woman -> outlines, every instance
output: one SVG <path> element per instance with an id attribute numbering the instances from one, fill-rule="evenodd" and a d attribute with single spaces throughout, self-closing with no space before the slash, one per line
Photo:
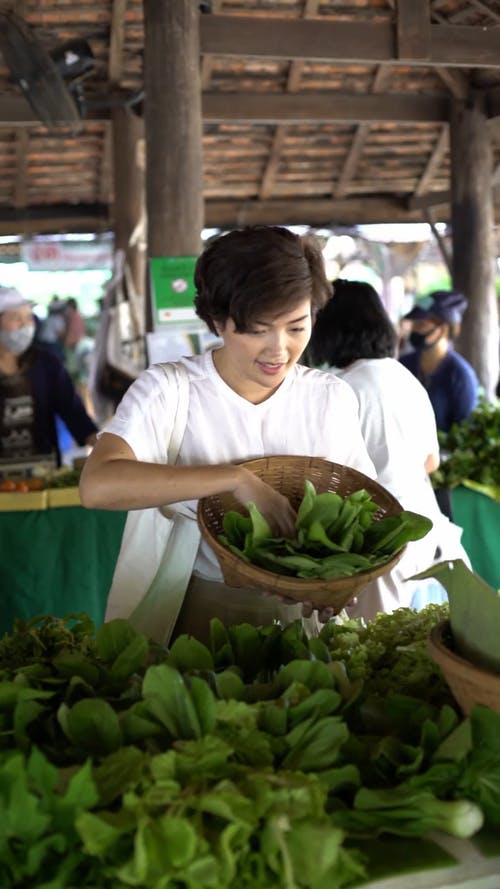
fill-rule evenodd
<path id="1" fill-rule="evenodd" d="M 55 454 L 59 464 L 60 458 L 56 424 L 56 415 L 62 419 L 79 445 L 90 445 L 94 444 L 97 427 L 87 413 L 63 365 L 56 356 L 33 344 L 35 325 L 30 302 L 24 298 L 15 288 L 0 287 L 0 458 L 7 460 L 21 460 L 37 455 Z"/>
<path id="2" fill-rule="evenodd" d="M 376 291 L 367 282 L 335 280 L 333 297 L 319 314 L 314 327 L 309 348 L 313 363 L 328 368 L 347 382 L 356 394 L 364 440 L 377 472 L 377 480 L 395 496 L 404 508 L 428 516 L 433 522 L 433 529 L 421 540 L 410 543 L 402 559 L 391 572 L 375 581 L 361 594 L 357 603 L 348 609 L 350 613 L 373 618 L 379 610 L 389 612 L 399 607 L 423 605 L 431 601 L 443 601 L 442 587 L 433 583 L 405 582 L 406 578 L 431 566 L 438 558 L 462 558 L 469 564 L 468 557 L 459 542 L 461 531 L 440 512 L 428 475 L 439 466 L 439 448 L 434 413 L 426 391 L 416 378 L 395 359 L 397 335 Z"/>
<path id="3" fill-rule="evenodd" d="M 453 424 L 465 419 L 478 404 L 479 383 L 473 367 L 453 348 L 453 341 L 459 336 L 462 317 L 467 307 L 467 299 L 457 291 L 433 291 L 419 302 L 402 320 L 412 323 L 408 342 L 415 350 L 400 357 L 401 363 L 413 373 L 426 389 L 434 410 L 438 429 L 447 432 Z"/>
<path id="4" fill-rule="evenodd" d="M 164 395 L 164 373 L 156 365 L 143 372 L 127 391 L 113 418 L 103 431 L 81 477 L 81 496 L 84 506 L 131 510 L 185 502 L 194 517 L 198 498 L 230 491 L 242 505 L 253 501 L 279 535 L 293 535 L 295 514 L 288 500 L 241 465 L 240 461 L 275 454 L 311 455 L 350 465 L 372 476 L 375 472 L 363 442 L 354 394 L 337 378 L 297 364 L 310 336 L 313 318 L 329 297 L 330 287 L 325 275 L 323 259 L 316 242 L 279 227 L 252 227 L 227 233 L 211 241 L 199 258 L 195 270 L 196 312 L 224 344 L 205 354 L 182 359 L 189 376 L 189 411 L 187 425 L 176 464 L 167 466 L 166 435 L 170 409 Z M 175 633 L 188 632 L 206 639 L 210 617 L 219 616 L 226 624 L 244 621 L 267 624 L 275 618 L 294 619 L 298 608 L 258 596 L 255 592 L 225 588 L 218 563 L 209 545 L 202 541 Z"/>

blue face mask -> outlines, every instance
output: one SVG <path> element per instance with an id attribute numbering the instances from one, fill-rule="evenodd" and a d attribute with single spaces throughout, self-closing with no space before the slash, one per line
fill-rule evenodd
<path id="1" fill-rule="evenodd" d="M 33 341 L 35 329 L 34 325 L 28 324 L 14 330 L 0 330 L 0 346 L 12 353 L 16 355 L 21 354 L 27 350 Z"/>

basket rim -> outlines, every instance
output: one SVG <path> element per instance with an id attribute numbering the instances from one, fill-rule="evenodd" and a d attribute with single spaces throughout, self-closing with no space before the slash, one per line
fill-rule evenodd
<path id="1" fill-rule="evenodd" d="M 224 564 L 234 566 L 236 570 L 244 564 L 246 572 L 253 574 L 256 583 L 261 582 L 274 591 L 279 592 L 285 588 L 298 594 L 305 594 L 313 588 L 318 592 L 329 592 L 340 591 L 344 586 L 355 586 L 358 591 L 371 581 L 387 573 L 398 563 L 406 548 L 406 544 L 390 556 L 382 564 L 358 571 L 346 577 L 325 579 L 317 578 L 304 578 L 276 573 L 244 561 L 220 542 L 206 523 L 204 515 L 204 505 L 220 494 L 215 494 L 200 498 L 198 503 L 197 518 L 202 535 L 217 556 L 224 576 Z M 335 473 L 355 477 L 360 482 L 360 488 L 366 486 L 379 490 L 384 499 L 392 506 L 395 512 L 402 512 L 403 508 L 395 496 L 373 478 L 346 464 L 341 464 L 318 457 L 289 455 L 274 455 L 241 461 L 236 465 L 242 465 L 250 469 L 275 465 L 294 464 L 297 460 L 311 467 L 317 465 L 330 470 L 331 476 Z M 357 594 L 356 590 L 351 593 L 352 597 Z M 244 506 L 240 504 L 242 511 Z"/>
<path id="2" fill-rule="evenodd" d="M 351 466 L 328 460 L 328 459 L 315 456 L 288 454 L 282 455 L 272 455 L 239 461 L 233 461 L 235 465 L 244 466 L 250 469 L 254 466 L 275 464 L 277 461 L 279 465 L 301 461 L 310 466 L 319 465 L 331 467 L 333 472 L 337 471 L 359 477 L 360 480 L 365 480 L 368 485 L 373 486 L 377 489 L 401 511 L 403 511 L 403 507 L 394 495 L 374 478 Z M 199 503 L 209 499 L 213 496 L 218 495 L 210 495 L 200 499 Z"/>
<path id="3" fill-rule="evenodd" d="M 450 618 L 445 618 L 435 625 L 431 630 L 428 639 L 429 648 L 433 657 L 443 668 L 453 666 L 456 674 L 461 673 L 467 680 L 488 681 L 497 681 L 500 688 L 500 675 L 480 667 L 465 658 L 451 649 L 447 644 L 444 637 L 446 633 L 452 634 L 451 623 Z"/>

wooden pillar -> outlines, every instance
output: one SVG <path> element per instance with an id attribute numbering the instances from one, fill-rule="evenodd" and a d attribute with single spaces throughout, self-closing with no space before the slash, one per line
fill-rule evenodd
<path id="1" fill-rule="evenodd" d="M 133 281 L 138 295 L 145 296 L 145 251 L 140 247 L 140 243 L 129 244 L 131 236 L 144 217 L 144 171 L 140 161 L 140 141 L 144 136 L 144 121 L 132 112 L 124 108 L 115 108 L 112 113 L 113 174 L 114 184 L 114 213 L 115 249 L 123 249 L 132 274 Z"/>
<path id="2" fill-rule="evenodd" d="M 145 38 L 145 117 L 146 139 L 146 204 L 148 223 L 148 257 L 192 255 L 200 253 L 203 212 L 202 128 L 199 47 L 199 7 L 193 0 L 144 0 Z M 147 316 L 147 328 L 151 330 L 151 318 Z"/>
<path id="3" fill-rule="evenodd" d="M 475 369 L 489 399 L 493 399 L 499 371 L 498 336 L 498 312 L 495 283 L 494 215 L 493 208 L 493 158 L 486 117 L 482 108 L 480 98 L 473 94 L 466 102 L 457 100 L 453 102 L 450 126 L 453 264 L 453 286 L 466 295 L 469 305 L 464 319 L 459 346 L 461 352 Z"/>

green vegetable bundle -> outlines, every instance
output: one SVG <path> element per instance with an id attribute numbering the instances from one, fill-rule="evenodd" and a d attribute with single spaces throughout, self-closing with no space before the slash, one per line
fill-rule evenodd
<path id="1" fill-rule="evenodd" d="M 451 488 L 463 484 L 472 487 L 476 486 L 496 499 L 500 499 L 500 402 L 491 403 L 481 399 L 477 408 L 459 424 L 454 424 L 447 433 L 440 432 L 439 437 L 443 458 L 440 466 L 431 476 L 432 485 L 436 488 L 446 487 Z"/>
<path id="2" fill-rule="evenodd" d="M 463 721 L 426 649 L 427 632 L 447 611 L 433 605 L 417 615 L 408 609 L 379 617 L 366 628 L 360 620 L 327 624 L 318 638 L 308 639 L 299 620 L 286 627 L 225 626 L 213 620 L 208 648 L 192 637 L 180 636 L 169 650 L 149 642 L 124 621 L 109 622 L 95 634 L 86 616 L 18 623 L 14 633 L 0 642 L 0 807 L 3 829 L 0 836 L 0 884 L 3 889 L 97 889 L 343 889 L 375 876 L 377 840 L 387 873 L 396 857 L 396 870 L 421 867 L 453 863 L 453 857 L 422 836 L 437 829 L 459 836 L 472 837 L 484 819 L 495 829 L 500 822 L 500 715 L 482 708 Z"/>
<path id="3" fill-rule="evenodd" d="M 274 537 L 268 522 L 253 503 L 248 504 L 248 516 L 235 511 L 228 511 L 223 518 L 223 532 L 219 541 L 242 559 L 277 574 L 307 578 L 331 579 L 345 577 L 382 565 L 408 542 L 426 536 L 433 523 L 424 516 L 405 510 L 398 514 L 375 519 L 378 507 L 366 490 L 362 489 L 345 496 L 333 492 L 317 493 L 311 481 L 306 480 L 304 496 L 297 512 L 295 538 Z"/>

